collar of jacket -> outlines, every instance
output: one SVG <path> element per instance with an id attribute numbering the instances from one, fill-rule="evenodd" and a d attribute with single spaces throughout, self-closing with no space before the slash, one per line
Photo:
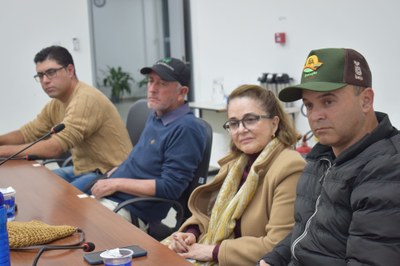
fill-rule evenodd
<path id="1" fill-rule="evenodd" d="M 242 153 L 236 153 L 230 152 L 229 154 L 219 160 L 218 163 L 220 166 L 221 167 L 226 164 L 230 163 L 236 160 Z M 269 160 L 266 159 L 266 160 L 258 162 L 257 165 L 254 165 L 254 170 L 260 174 L 262 174 L 258 171 L 265 169 L 267 164 L 273 162 L 274 160 L 275 159 Z M 277 148 L 274 152 L 273 157 L 276 158 L 285 148 L 284 143 L 283 145 L 280 141 Z"/>

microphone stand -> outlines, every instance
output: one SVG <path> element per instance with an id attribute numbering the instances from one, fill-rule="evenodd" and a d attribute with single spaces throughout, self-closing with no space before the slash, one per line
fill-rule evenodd
<path id="1" fill-rule="evenodd" d="M 65 128 L 65 126 L 64 124 L 60 124 L 56 126 L 52 129 L 52 130 L 43 136 L 33 142 L 22 149 L 13 154 L 2 161 L 0 162 L 0 166 L 11 159 L 18 155 L 38 142 L 48 137 L 52 134 L 57 133 Z"/>
<path id="2" fill-rule="evenodd" d="M 35 144 L 40 141 L 46 138 L 52 134 L 52 132 L 50 132 L 46 134 L 40 138 L 28 145 L 24 148 L 20 150 L 12 155 L 8 157 L 2 161 L 0 162 L 0 166 L 11 159 L 18 155 Z"/>
<path id="3" fill-rule="evenodd" d="M 16 251 L 39 250 L 34 259 L 33 262 L 32 266 L 36 266 L 40 257 L 45 251 L 54 250 L 64 250 L 83 249 L 85 253 L 86 252 L 90 252 L 94 250 L 95 250 L 95 244 L 91 242 L 84 242 L 85 238 L 85 233 L 82 229 L 78 228 L 77 228 L 76 232 L 80 234 L 79 240 L 76 243 L 64 245 L 34 245 L 26 247 L 20 247 L 12 248 L 9 250 Z"/>
<path id="4" fill-rule="evenodd" d="M 43 246 L 36 255 L 34 260 L 32 264 L 32 266 L 36 266 L 38 261 L 40 257 L 44 251 L 55 250 L 66 250 L 79 249 L 83 249 L 85 253 L 86 252 L 90 252 L 94 250 L 95 249 L 95 245 L 91 242 L 87 242 L 80 246 Z"/>

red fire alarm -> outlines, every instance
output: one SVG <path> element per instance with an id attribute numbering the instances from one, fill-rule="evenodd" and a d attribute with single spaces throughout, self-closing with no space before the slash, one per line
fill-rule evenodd
<path id="1" fill-rule="evenodd" d="M 275 43 L 285 44 L 286 40 L 286 36 L 284 32 L 279 32 L 281 33 L 275 33 Z"/>

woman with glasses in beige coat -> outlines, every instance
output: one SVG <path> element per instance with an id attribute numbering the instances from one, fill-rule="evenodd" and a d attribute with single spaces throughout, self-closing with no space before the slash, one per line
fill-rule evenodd
<path id="1" fill-rule="evenodd" d="M 188 203 L 192 215 L 182 226 L 179 230 L 164 241 L 170 248 L 185 258 L 195 260 L 197 265 L 224 265 L 235 266 L 255 265 L 261 256 L 270 250 L 289 233 L 294 223 L 293 212 L 296 185 L 306 162 L 293 148 L 297 140 L 297 135 L 288 116 L 273 93 L 257 85 L 242 85 L 234 90 L 228 98 L 227 110 L 228 120 L 223 126 L 229 133 L 231 137 L 231 150 L 228 155 L 219 161 L 221 168 L 219 172 L 212 181 L 196 189 L 192 194 Z"/>

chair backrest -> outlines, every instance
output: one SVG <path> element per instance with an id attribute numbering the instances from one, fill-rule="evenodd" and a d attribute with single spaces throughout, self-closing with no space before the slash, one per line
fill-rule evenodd
<path id="1" fill-rule="evenodd" d="M 201 161 L 196 171 L 193 179 L 189 186 L 178 200 L 181 204 L 184 209 L 184 214 L 183 218 L 185 220 L 191 216 L 191 212 L 188 208 L 187 203 L 191 193 L 192 193 L 195 188 L 206 183 L 208 175 L 210 158 L 211 156 L 211 150 L 212 146 L 213 134 L 212 128 L 210 124 L 201 118 L 197 118 L 204 126 L 206 129 L 206 147 Z"/>
<path id="2" fill-rule="evenodd" d="M 129 109 L 127 117 L 126 125 L 133 147 L 137 142 L 144 128 L 146 121 L 148 117 L 152 110 L 148 108 L 147 103 L 147 99 L 139 99 L 132 104 Z"/>

